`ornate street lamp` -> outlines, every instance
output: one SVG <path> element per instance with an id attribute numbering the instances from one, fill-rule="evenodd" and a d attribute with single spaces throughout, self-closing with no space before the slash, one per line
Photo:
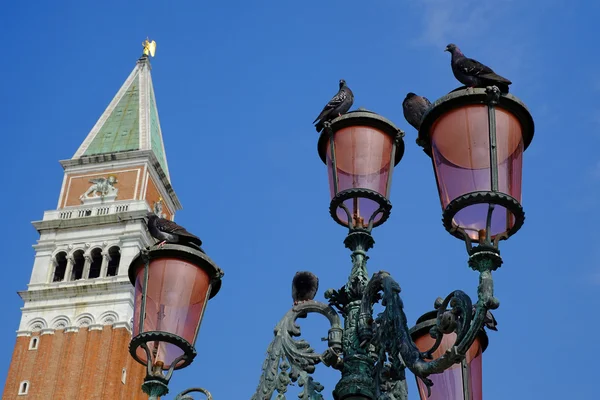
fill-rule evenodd
<path id="1" fill-rule="evenodd" d="M 342 288 L 324 292 L 329 304 L 311 300 L 295 305 L 277 325 L 257 390 L 251 400 L 269 400 L 275 392 L 283 394 L 288 383 L 298 381 L 305 399 L 321 399 L 323 387 L 310 376 L 319 362 L 340 370 L 342 375 L 333 392 L 334 400 L 404 400 L 408 398 L 405 371 L 407 367 L 417 378 L 422 399 L 432 395 L 431 388 L 436 385 L 433 396 L 443 395 L 445 400 L 464 399 L 464 391 L 448 392 L 442 383 L 459 365 L 461 384 L 466 381 L 473 400 L 477 398 L 476 383 L 481 353 L 488 344 L 483 328 L 485 315 L 500 304 L 493 294 L 492 272 L 502 264 L 497 242 L 513 235 L 523 224 L 524 214 L 520 204 L 522 154 L 533 138 L 533 121 L 526 107 L 514 96 L 500 93 L 496 87 L 484 89 L 459 89 L 435 102 L 424 118 L 417 141 L 432 158 L 442 205 L 444 226 L 453 235 L 466 241 L 470 267 L 479 272 L 478 298 L 475 305 L 467 294 L 457 289 L 439 302 L 437 311 L 420 320 L 411 337 L 403 307 L 398 283 L 385 271 L 376 272 L 369 281 L 366 268 L 367 252 L 373 245 L 372 229 L 386 221 L 392 211 L 389 197 L 393 168 L 401 159 L 404 151 L 403 132 L 382 116 L 363 110 L 347 113 L 326 124 L 318 143 L 318 152 L 328 170 L 331 193 L 330 212 L 334 221 L 350 229 L 344 243 L 350 249 L 353 266 L 347 282 Z M 305 341 L 292 339 L 301 333 L 294 320 L 309 313 L 320 313 L 329 319 L 328 348 L 320 355 Z M 373 305 L 381 300 L 385 311 L 373 317 Z M 342 315 L 344 328 L 334 308 Z M 427 336 L 419 328 L 427 325 Z"/>
<path id="2" fill-rule="evenodd" d="M 485 329 L 480 329 L 475 340 L 467 352 L 465 357 L 459 364 L 455 364 L 442 373 L 429 377 L 433 383 L 431 390 L 431 396 L 428 396 L 427 386 L 421 380 L 417 379 L 417 385 L 421 400 L 445 400 L 449 399 L 466 400 L 482 400 L 482 355 L 488 345 L 488 339 Z M 436 339 L 430 335 L 430 330 L 436 326 L 437 320 L 437 311 L 432 311 L 421 316 L 414 327 L 410 329 L 411 336 L 420 351 L 426 351 L 433 348 L 436 343 Z M 431 354 L 434 359 L 439 357 L 451 349 L 456 340 L 456 333 L 452 332 L 443 336 L 437 347 Z"/>
<path id="3" fill-rule="evenodd" d="M 533 121 L 525 106 L 514 96 L 501 93 L 494 87 L 485 89 L 459 89 L 436 101 L 423 119 L 418 142 L 432 158 L 442 205 L 444 226 L 453 235 L 464 240 L 468 249 L 470 267 L 479 272 L 478 298 L 474 305 L 467 293 L 457 290 L 436 302 L 437 311 L 425 315 L 409 330 L 398 283 L 385 271 L 378 271 L 369 280 L 366 267 L 367 252 L 375 244 L 370 232 L 389 218 L 392 206 L 389 198 L 393 170 L 404 154 L 403 132 L 387 119 L 366 110 L 350 112 L 326 123 L 318 142 L 318 152 L 328 171 L 331 192 L 330 213 L 334 221 L 350 230 L 344 242 L 351 251 L 352 268 L 346 284 L 338 290 L 328 289 L 325 294 L 329 304 L 310 299 L 294 305 L 277 325 L 253 400 L 270 400 L 276 391 L 282 400 L 290 382 L 297 382 L 302 389 L 301 399 L 322 400 L 323 386 L 310 376 L 319 362 L 342 372 L 333 394 L 334 400 L 404 400 L 408 398 L 405 371 L 406 367 L 416 376 L 421 398 L 452 400 L 481 400 L 481 354 L 488 345 L 483 328 L 487 312 L 500 306 L 493 294 L 492 272 L 502 264 L 497 242 L 513 235 L 523 224 L 524 214 L 520 204 L 522 155 L 533 137 Z M 131 281 L 136 287 L 136 322 L 129 352 L 149 369 L 143 388 L 153 399 L 167 393 L 167 384 L 173 370 L 189 365 L 195 355 L 194 344 L 206 302 L 218 291 L 222 272 L 205 254 L 182 246 L 167 245 L 163 248 L 144 251 L 132 262 L 129 272 Z M 294 340 L 302 334 L 295 320 L 316 312 L 326 317 L 330 325 L 325 352 L 319 354 L 304 340 Z M 211 397 L 206 390 L 198 388 L 181 392 L 175 400 L 192 399 L 187 394 L 195 390 Z M 385 310 L 373 317 L 373 305 L 380 301 Z M 460 391 L 450 388 L 460 382 Z M 185 297 L 170 296 L 183 291 Z"/>
<path id="4" fill-rule="evenodd" d="M 220 289 L 223 273 L 212 260 L 202 252 L 185 246 L 169 244 L 162 247 L 143 250 L 132 260 L 128 271 L 130 280 L 135 288 L 135 300 L 133 334 L 129 349 L 132 357 L 137 361 L 147 367 L 147 374 L 142 389 L 154 400 L 168 393 L 168 383 L 174 370 L 183 368 L 191 364 L 196 355 L 195 344 L 205 309 L 209 299 L 215 296 Z M 176 399 L 190 398 L 187 393 L 197 391 L 205 393 L 209 399 L 211 395 L 202 388 L 188 390 L 178 395 Z"/>

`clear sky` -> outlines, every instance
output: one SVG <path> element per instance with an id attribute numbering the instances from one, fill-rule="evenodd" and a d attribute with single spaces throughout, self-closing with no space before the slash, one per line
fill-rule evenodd
<path id="1" fill-rule="evenodd" d="M 441 224 L 441 211 L 430 161 L 414 143 L 416 132 L 403 120 L 401 104 L 406 92 L 413 91 L 435 100 L 458 86 L 451 72 L 445 45 L 454 41 L 464 52 L 512 80 L 511 92 L 528 104 L 537 125 L 534 140 L 524 156 L 523 203 L 527 218 L 524 228 L 501 247 L 505 263 L 495 275 L 499 332 L 490 332 L 490 346 L 483 356 L 485 400 L 596 398 L 600 285 L 600 249 L 594 242 L 599 223 L 600 137 L 598 27 L 599 3 L 558 0 L 443 0 L 313 1 L 106 1 L 3 2 L 0 14 L 1 59 L 0 64 L 0 132 L 2 140 L 4 258 L 3 267 L 4 318 L 0 333 L 0 376 L 6 376 L 23 302 L 15 292 L 27 288 L 38 234 L 29 222 L 41 219 L 44 210 L 55 209 L 63 175 L 58 160 L 71 157 L 135 65 L 146 35 L 158 42 L 152 73 L 173 186 L 185 207 L 175 219 L 203 239 L 206 252 L 226 271 L 221 292 L 209 304 L 197 345 L 199 356 L 191 366 L 174 374 L 171 396 L 189 386 L 206 386 L 218 400 L 249 399 L 257 385 L 261 367 L 275 324 L 291 306 L 291 279 L 297 270 L 308 269 L 320 276 L 319 300 L 327 288 L 343 286 L 350 269 L 350 257 L 342 242 L 347 232 L 330 219 L 327 174 L 316 152 L 317 135 L 311 123 L 344 78 L 355 93 L 355 108 L 363 106 L 388 118 L 406 131 L 406 155 L 394 172 L 391 219 L 374 232 L 376 246 L 370 251 L 369 272 L 386 269 L 399 281 L 410 324 L 431 308 L 435 299 L 459 288 L 476 297 L 477 274 L 468 268 L 464 244 L 447 234 Z M 327 326 L 326 319 L 316 316 L 300 322 L 316 349 L 323 350 Z M 325 385 L 328 400 L 339 374 L 320 365 L 314 377 Z M 417 399 L 413 377 L 409 378 L 411 399 Z"/>

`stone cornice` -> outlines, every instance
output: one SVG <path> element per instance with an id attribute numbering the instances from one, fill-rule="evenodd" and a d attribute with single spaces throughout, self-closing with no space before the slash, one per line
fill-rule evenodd
<path id="1" fill-rule="evenodd" d="M 131 334 L 132 330 L 132 325 L 128 322 L 123 321 L 119 321 L 112 324 L 92 324 L 86 327 L 73 326 L 69 326 L 63 329 L 63 333 L 77 333 L 82 328 L 87 328 L 88 331 L 102 331 L 105 327 L 109 327 L 113 329 L 127 329 Z M 31 337 L 34 332 L 30 330 L 19 330 L 15 332 L 17 337 Z M 47 328 L 40 331 L 39 335 L 54 335 L 57 329 Z"/>
<path id="2" fill-rule="evenodd" d="M 168 177 L 158 161 L 157 157 L 152 150 L 135 150 L 115 153 L 94 155 L 59 161 L 65 170 L 72 169 L 77 169 L 77 167 L 93 164 L 98 164 L 128 160 L 146 160 L 155 171 L 157 176 L 165 189 L 174 211 L 181 210 L 182 206 L 170 182 Z"/>
<path id="3" fill-rule="evenodd" d="M 32 224 L 39 233 L 45 230 L 63 228 L 70 228 L 85 227 L 93 225 L 96 226 L 106 224 L 113 224 L 128 221 L 145 219 L 144 218 L 147 214 L 147 210 L 135 210 L 137 211 L 132 211 L 115 214 L 111 214 L 99 216 L 93 216 L 81 218 L 65 219 L 59 219 L 43 221 L 33 221 Z"/>
<path id="4" fill-rule="evenodd" d="M 90 285 L 90 281 L 82 280 L 83 284 L 78 284 L 79 281 L 71 282 L 61 282 L 36 285 L 30 285 L 28 290 L 18 292 L 19 296 L 26 302 L 59 299 L 71 299 L 68 304 L 72 304 L 72 298 L 83 296 L 94 296 L 126 293 L 131 295 L 133 292 L 133 288 L 127 276 L 120 276 L 118 280 L 114 280 L 107 282 L 100 282 Z M 103 303 L 101 299 L 98 303 Z M 52 308 L 56 306 L 48 306 Z"/>

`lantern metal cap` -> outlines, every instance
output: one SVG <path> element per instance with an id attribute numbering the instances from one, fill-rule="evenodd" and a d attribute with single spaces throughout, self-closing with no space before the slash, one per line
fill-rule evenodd
<path id="1" fill-rule="evenodd" d="M 514 114 L 521 123 L 524 146 L 524 151 L 528 147 L 532 140 L 534 135 L 534 121 L 527 107 L 520 99 L 513 95 L 502 93 L 497 96 L 490 96 L 490 90 L 487 88 L 468 88 L 463 86 L 452 91 L 434 102 L 429 110 L 424 117 L 418 135 L 417 144 L 423 148 L 425 153 L 431 157 L 431 139 L 429 133 L 431 128 L 434 123 L 440 116 L 449 111 L 466 105 L 487 104 L 491 102 L 496 102 L 496 106 L 507 110 Z"/>
<path id="2" fill-rule="evenodd" d="M 172 244 L 166 244 L 160 248 L 153 246 L 146 250 L 145 255 L 143 250 L 134 258 L 130 264 L 128 271 L 130 282 L 135 285 L 137 267 L 145 262 L 144 257 L 147 256 L 150 261 L 162 258 L 174 258 L 190 262 L 207 272 L 211 280 L 211 287 L 210 298 L 212 298 L 219 292 L 222 283 L 221 279 L 224 273 L 205 253 L 187 246 Z"/>
<path id="3" fill-rule="evenodd" d="M 424 314 L 416 320 L 416 325 L 409 329 L 409 332 L 413 340 L 413 341 L 422 336 L 428 334 L 432 327 L 436 325 L 438 310 L 434 310 Z M 481 348 L 483 353 L 487 348 L 489 344 L 489 339 L 487 334 L 483 328 L 479 330 L 477 335 L 480 341 Z"/>
<path id="4" fill-rule="evenodd" d="M 330 121 L 330 128 L 334 133 L 341 129 L 352 126 L 366 126 L 378 129 L 391 136 L 396 141 L 396 148 L 394 165 L 398 164 L 402 158 L 405 150 L 403 138 L 405 134 L 402 130 L 398 128 L 388 119 L 374 112 L 361 108 L 357 110 L 349 112 Z M 329 138 L 329 132 L 325 128 L 321 133 L 318 142 L 318 152 L 322 161 L 326 164 L 327 142 Z"/>

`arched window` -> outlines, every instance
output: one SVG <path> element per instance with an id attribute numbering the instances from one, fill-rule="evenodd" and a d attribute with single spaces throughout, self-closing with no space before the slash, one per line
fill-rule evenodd
<path id="1" fill-rule="evenodd" d="M 30 339 L 29 350 L 37 350 L 39 342 L 39 337 L 35 336 Z"/>
<path id="2" fill-rule="evenodd" d="M 54 262 L 55 260 L 55 267 L 53 279 L 53 282 L 59 282 L 64 280 L 67 265 L 66 252 L 59 252 L 55 257 Z"/>
<path id="3" fill-rule="evenodd" d="M 118 273 L 119 266 L 120 260 L 120 250 L 118 247 L 114 246 L 109 249 L 108 253 L 110 258 L 108 263 L 107 270 L 107 276 L 116 276 Z"/>
<path id="4" fill-rule="evenodd" d="M 91 261 L 89 273 L 89 277 L 90 279 L 97 278 L 100 276 L 102 261 L 102 252 L 100 248 L 96 248 L 91 251 Z"/>
<path id="5" fill-rule="evenodd" d="M 25 395 L 28 393 L 29 387 L 29 381 L 22 381 L 19 386 L 19 390 L 18 394 L 21 395 Z"/>
<path id="6" fill-rule="evenodd" d="M 73 255 L 73 265 L 71 277 L 71 281 L 82 279 L 85 262 L 84 254 L 83 250 L 77 250 Z"/>

